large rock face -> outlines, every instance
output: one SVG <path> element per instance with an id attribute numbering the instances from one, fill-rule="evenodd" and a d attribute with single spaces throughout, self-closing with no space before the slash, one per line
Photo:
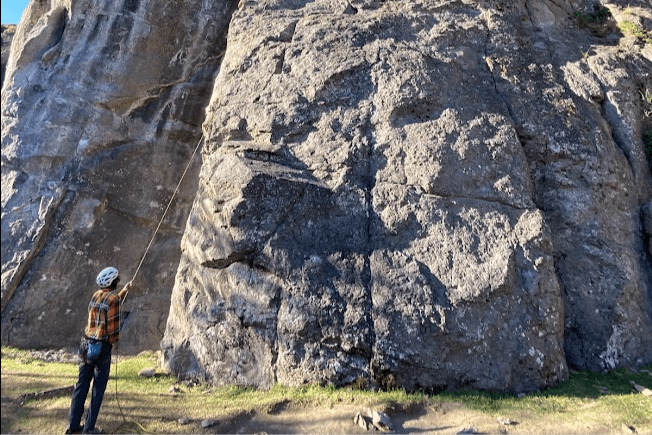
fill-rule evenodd
<path id="1" fill-rule="evenodd" d="M 650 176 L 642 145 L 643 112 L 638 88 L 650 87 L 650 46 L 615 35 L 602 40 L 572 26 L 573 4 L 561 2 L 376 2 L 280 1 L 243 3 L 232 19 L 226 53 L 204 126 L 209 139 L 198 192 L 182 244 L 183 251 L 163 346 L 165 364 L 174 371 L 207 378 L 213 382 L 265 386 L 275 383 L 331 382 L 343 384 L 364 376 L 382 384 L 421 388 L 461 386 L 520 391 L 552 385 L 565 377 L 564 327 L 568 360 L 577 367 L 599 369 L 651 361 L 650 256 L 644 249 L 640 210 L 650 199 Z M 583 56 L 595 43 L 608 45 Z"/>
<path id="2" fill-rule="evenodd" d="M 123 283 L 132 277 L 181 174 L 201 136 L 201 125 L 223 49 L 224 36 L 229 20 L 231 3 L 227 1 L 179 3 L 92 1 L 69 2 L 56 0 L 30 2 L 14 37 L 2 94 L 2 343 L 24 346 L 71 346 L 77 343 L 87 315 L 87 304 L 95 288 L 94 277 L 104 266 L 115 265 L 122 272 Z M 157 347 L 164 331 L 174 274 L 180 257 L 179 243 L 195 190 L 199 165 L 197 161 L 167 216 L 142 267 L 125 310 L 129 313 L 120 351 L 131 352 Z"/>
<path id="3" fill-rule="evenodd" d="M 642 139 L 651 122 L 641 93 L 652 89 L 652 44 L 620 33 L 612 22 L 626 20 L 646 30 L 652 22 L 648 1 L 609 3 L 614 19 L 600 23 L 600 36 L 576 25 L 574 11 L 592 16 L 593 4 L 583 1 L 423 1 L 243 0 L 233 13 L 230 4 L 190 2 L 163 8 L 153 2 L 95 5 L 32 2 L 17 31 L 3 91 L 2 344 L 42 345 L 66 343 L 77 337 L 95 272 L 107 263 L 134 270 L 198 137 L 201 122 L 206 140 L 201 171 L 185 188 L 139 276 L 124 339 L 136 351 L 162 339 L 163 363 L 175 373 L 218 383 L 268 387 L 275 383 L 330 382 L 343 385 L 365 377 L 379 386 L 434 389 L 465 386 L 506 391 L 527 391 L 555 384 L 567 376 L 567 365 L 597 370 L 652 362 L 652 181 Z M 39 338 L 51 312 L 70 314 L 59 327 L 70 339 Z"/>

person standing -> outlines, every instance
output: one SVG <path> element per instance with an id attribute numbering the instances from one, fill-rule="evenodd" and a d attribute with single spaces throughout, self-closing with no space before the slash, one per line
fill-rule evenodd
<path id="1" fill-rule="evenodd" d="M 98 274 L 96 281 L 100 289 L 96 291 L 92 297 L 88 307 L 88 320 L 80 351 L 81 361 L 79 365 L 79 373 L 78 380 L 74 388 L 68 418 L 68 424 L 65 434 L 83 433 L 87 434 L 102 433 L 95 426 L 109 377 L 112 346 L 119 338 L 120 332 L 120 306 L 125 300 L 132 283 L 128 282 L 120 292 L 114 293 L 120 280 L 117 268 L 107 267 Z M 90 386 L 93 379 L 93 387 L 90 407 L 87 413 L 84 426 L 80 425 L 85 403 Z"/>

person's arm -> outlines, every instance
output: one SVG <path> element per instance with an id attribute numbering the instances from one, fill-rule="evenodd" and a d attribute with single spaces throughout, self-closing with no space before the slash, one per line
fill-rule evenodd
<path id="1" fill-rule="evenodd" d="M 124 287 L 118 294 L 119 295 L 121 304 L 122 302 L 123 304 L 127 296 L 129 290 L 132 286 L 132 281 L 129 281 Z"/>

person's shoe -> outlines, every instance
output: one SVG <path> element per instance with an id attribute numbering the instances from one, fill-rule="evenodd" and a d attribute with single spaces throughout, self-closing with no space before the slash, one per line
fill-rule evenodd
<path id="1" fill-rule="evenodd" d="M 73 429 L 69 429 L 71 428 L 66 429 L 65 434 L 81 434 L 83 431 L 83 427 L 80 426 L 80 427 Z"/>
<path id="2" fill-rule="evenodd" d="M 85 434 L 100 434 L 104 433 L 100 429 L 96 427 L 97 428 L 89 429 L 91 430 L 86 430 L 82 433 Z"/>

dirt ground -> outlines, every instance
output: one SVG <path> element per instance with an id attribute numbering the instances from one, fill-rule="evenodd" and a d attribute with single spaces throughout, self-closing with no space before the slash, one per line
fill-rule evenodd
<path id="1" fill-rule="evenodd" d="M 407 409 L 384 409 L 390 420 L 391 430 L 381 431 L 371 426 L 367 431 L 353 421 L 358 412 L 366 417 L 367 422 L 371 422 L 371 410 L 360 406 L 343 404 L 334 406 L 330 409 L 321 407 L 315 408 L 287 403 L 278 405 L 272 409 L 247 412 L 222 420 L 216 420 L 214 424 L 204 429 L 204 433 L 269 434 L 366 434 L 387 432 L 402 434 L 441 434 L 478 433 L 505 434 L 510 433 L 529 434 L 552 433 L 581 433 L 586 434 L 631 433 L 625 428 L 611 428 L 589 423 L 570 422 L 562 424 L 558 421 L 546 421 L 539 418 L 528 420 L 524 415 L 520 422 L 512 417 L 510 424 L 502 424 L 494 417 L 468 409 L 462 404 L 449 403 L 439 406 L 419 404 Z M 201 425 L 201 421 L 190 421 L 188 425 Z"/>
<path id="2" fill-rule="evenodd" d="M 548 434 L 614 434 L 651 433 L 652 426 L 636 428 L 623 424 L 619 426 L 609 426 L 595 422 L 590 418 L 561 418 L 523 413 L 507 416 L 490 415 L 469 409 L 463 404 L 448 402 L 437 404 L 423 402 L 411 405 L 407 408 L 365 407 L 358 404 L 338 404 L 330 407 L 298 404 L 291 402 L 282 402 L 264 409 L 258 409 L 208 421 L 188 419 L 182 426 L 177 418 L 161 418 L 172 424 L 172 433 L 213 434 L 376 434 L 386 433 L 407 434 Z M 135 422 L 129 420 L 129 413 L 126 422 L 121 423 L 118 414 L 108 417 L 109 411 L 99 421 L 106 433 L 143 433 Z M 370 423 L 373 410 L 385 412 L 390 420 L 390 430 L 378 430 Z M 11 414 L 20 414 L 20 400 L 2 397 L 3 419 Z M 370 425 L 366 430 L 353 421 L 359 412 Z M 57 409 L 55 421 L 65 422 L 67 408 Z M 20 429 L 15 429 L 7 433 L 25 433 Z M 507 419 L 509 424 L 500 423 L 499 419 Z M 107 417 L 112 424 L 107 425 Z"/>
<path id="3" fill-rule="evenodd" d="M 360 412 L 370 424 L 370 410 L 353 405 L 337 405 L 330 409 L 320 408 L 305 408 L 289 404 L 268 412 L 257 412 L 240 415 L 209 428 L 210 432 L 228 433 L 307 434 L 311 433 L 334 434 L 342 433 L 355 434 L 365 434 L 379 431 L 372 426 L 367 431 L 354 422 L 354 417 Z M 430 406 L 419 405 L 407 410 L 386 410 L 390 419 L 391 433 L 456 433 L 466 430 L 469 434 L 473 431 L 491 433 L 506 433 L 503 426 L 498 422 L 478 413 L 462 410 L 460 406 L 446 410 L 437 410 Z"/>

